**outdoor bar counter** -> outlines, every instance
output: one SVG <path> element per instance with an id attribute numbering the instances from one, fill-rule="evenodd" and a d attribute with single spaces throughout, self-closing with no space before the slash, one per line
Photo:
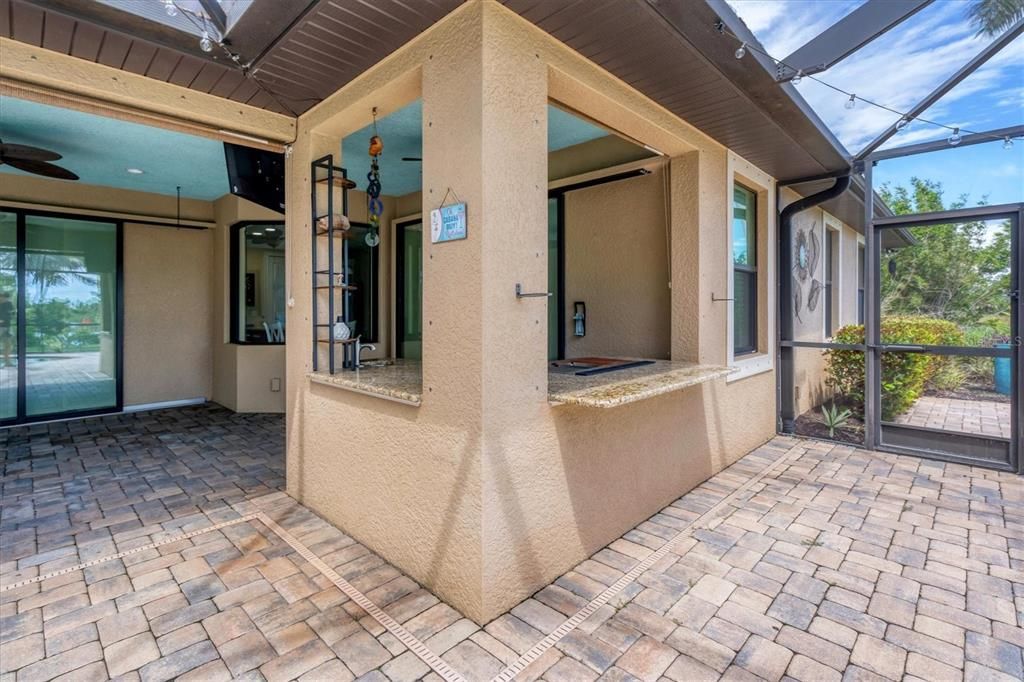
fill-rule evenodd
<path id="1" fill-rule="evenodd" d="M 548 378 L 548 400 L 553 405 L 571 405 L 600 408 L 610 408 L 659 396 L 727 376 L 732 370 L 726 367 L 679 361 L 656 360 L 649 364 L 587 376 L 551 371 Z M 323 372 L 309 373 L 310 381 L 419 407 L 423 398 L 421 361 L 398 359 L 385 364 L 375 363 L 356 371 L 342 370 L 333 375 Z"/>

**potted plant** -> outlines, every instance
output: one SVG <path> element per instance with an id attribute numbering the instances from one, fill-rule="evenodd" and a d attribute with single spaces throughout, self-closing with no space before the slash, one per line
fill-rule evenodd
<path id="1" fill-rule="evenodd" d="M 1011 357 L 995 357 L 993 360 L 993 368 L 995 391 L 1004 395 L 1010 395 L 1012 384 L 1011 361 Z M 994 348 L 1001 349 L 1009 349 L 1011 346 L 1009 336 L 995 336 L 992 340 Z"/>

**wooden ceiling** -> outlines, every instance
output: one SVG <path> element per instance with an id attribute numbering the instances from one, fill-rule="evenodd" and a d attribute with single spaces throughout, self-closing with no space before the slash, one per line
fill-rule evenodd
<path id="1" fill-rule="evenodd" d="M 257 0 L 227 33 L 231 47 L 249 64 L 257 82 L 247 77 L 219 49 L 207 55 L 198 49 L 198 38 L 89 0 L 0 0 L 0 35 L 48 49 L 280 113 L 298 115 L 325 98 L 458 7 L 464 0 Z M 811 176 L 848 167 L 847 154 L 790 86 L 780 87 L 765 69 L 753 68 L 730 57 L 734 46 L 713 29 L 721 15 L 735 31 L 746 30 L 721 0 L 652 3 L 647 0 L 501 0 L 506 6 L 775 177 L 785 179 Z"/>

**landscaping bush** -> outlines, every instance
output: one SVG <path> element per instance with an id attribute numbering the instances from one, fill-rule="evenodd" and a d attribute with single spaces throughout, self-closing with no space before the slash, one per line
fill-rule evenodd
<path id="1" fill-rule="evenodd" d="M 905 412 L 920 396 L 927 384 L 937 378 L 944 383 L 955 379 L 956 373 L 950 371 L 952 358 L 921 353 L 883 353 L 881 361 L 882 369 L 882 419 L 888 421 Z M 905 318 L 888 318 L 882 323 L 881 334 L 882 342 L 888 344 L 917 345 L 961 345 L 964 341 L 963 333 L 955 324 L 941 320 L 909 317 Z M 860 351 L 838 350 L 825 351 L 827 384 L 843 397 L 855 412 L 863 415 L 864 401 L 864 353 Z M 849 325 L 838 330 L 833 340 L 839 344 L 864 344 L 864 325 Z"/>

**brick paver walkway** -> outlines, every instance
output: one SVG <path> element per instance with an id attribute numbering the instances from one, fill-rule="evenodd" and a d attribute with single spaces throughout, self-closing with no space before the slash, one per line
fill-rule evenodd
<path id="1" fill-rule="evenodd" d="M 999 402 L 988 400 L 970 400 L 943 398 L 932 396 L 923 396 L 916 401 L 907 412 L 896 418 L 897 423 L 955 432 L 998 437 L 1009 439 L 1011 431 L 1011 404 L 1007 402 Z"/>
<path id="2" fill-rule="evenodd" d="M 482 629 L 350 538 L 282 494 L 283 436 L 280 417 L 236 415 L 212 406 L 0 431 L 4 456 L 0 482 L 0 582 L 3 586 L 223 522 L 231 525 L 0 593 L 0 680 L 75 679 L 226 679 L 387 680 L 440 679 L 422 660 L 348 598 L 275 531 L 249 514 L 257 511 L 278 524 L 468 680 L 489 680 L 652 553 L 658 560 L 551 647 L 533 650 L 536 660 L 515 679 L 561 680 L 838 679 L 1019 680 L 1024 674 L 1024 479 L 1015 475 L 778 437 L 685 496 Z"/>

